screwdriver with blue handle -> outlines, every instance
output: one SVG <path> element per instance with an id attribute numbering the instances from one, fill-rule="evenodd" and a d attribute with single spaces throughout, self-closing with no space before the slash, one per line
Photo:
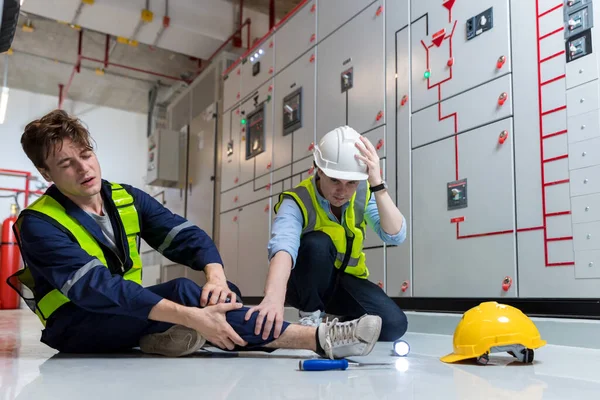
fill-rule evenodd
<path id="1" fill-rule="evenodd" d="M 307 360 L 299 360 L 299 369 L 305 371 L 316 371 L 339 370 L 345 370 L 351 367 L 378 366 L 390 366 L 395 364 L 393 363 L 366 363 L 350 362 L 345 359 L 338 359 L 334 360 L 326 359 L 311 359 Z"/>

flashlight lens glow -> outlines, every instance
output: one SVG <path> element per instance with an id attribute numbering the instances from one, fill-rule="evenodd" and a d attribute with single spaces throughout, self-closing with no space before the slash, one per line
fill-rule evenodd
<path id="1" fill-rule="evenodd" d="M 407 342 L 403 341 L 398 341 L 394 343 L 394 351 L 397 355 L 402 357 L 407 355 L 410 351 L 410 348 Z"/>
<path id="2" fill-rule="evenodd" d="M 395 363 L 395 367 L 397 371 L 402 372 L 407 372 L 409 368 L 409 360 L 406 358 L 398 358 Z"/>

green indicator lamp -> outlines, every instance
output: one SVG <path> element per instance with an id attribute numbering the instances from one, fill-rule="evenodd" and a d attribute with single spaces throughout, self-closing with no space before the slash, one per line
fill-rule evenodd
<path id="1" fill-rule="evenodd" d="M 424 73 L 424 77 L 425 79 L 429 79 L 431 75 L 431 74 L 430 70 L 426 70 Z"/>
<path id="2" fill-rule="evenodd" d="M 242 125 L 246 124 L 246 119 L 242 119 L 241 122 L 241 124 L 244 124 Z"/>

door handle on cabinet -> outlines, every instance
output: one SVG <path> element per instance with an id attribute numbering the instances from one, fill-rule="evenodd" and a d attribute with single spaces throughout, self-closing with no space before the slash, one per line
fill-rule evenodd
<path id="1" fill-rule="evenodd" d="M 512 285 L 512 278 L 508 276 L 507 276 L 503 279 L 502 288 L 505 292 L 509 290 Z"/>
<path id="2" fill-rule="evenodd" d="M 407 290 L 409 286 L 409 282 L 408 281 L 404 281 L 401 286 L 401 288 L 402 292 L 406 292 L 406 290 Z"/>

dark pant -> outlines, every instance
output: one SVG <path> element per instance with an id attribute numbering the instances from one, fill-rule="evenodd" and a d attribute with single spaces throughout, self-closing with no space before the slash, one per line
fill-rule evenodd
<path id="1" fill-rule="evenodd" d="M 138 346 L 141 337 L 148 334 L 164 332 L 174 325 L 169 323 L 146 320 L 119 315 L 86 312 L 82 318 L 78 318 L 66 327 L 59 340 L 43 340 L 44 342 L 62 352 L 79 353 L 113 352 L 127 350 Z M 202 288 L 194 282 L 185 278 L 179 278 L 168 282 L 146 288 L 162 297 L 177 303 L 188 306 L 199 307 Z M 239 309 L 227 312 L 226 318 L 237 334 L 249 344 L 245 348 L 236 347 L 236 350 L 242 350 L 257 349 L 273 341 L 273 327 L 268 338 L 264 341 L 261 335 L 254 335 L 254 329 L 258 312 L 255 312 L 249 320 L 245 322 L 245 315 L 249 307 L 243 307 Z M 240 290 L 233 284 L 228 282 L 230 289 L 241 299 Z M 285 321 L 281 332 L 283 333 L 289 324 Z"/>
<path id="2" fill-rule="evenodd" d="M 341 273 L 334 265 L 337 252 L 334 245 L 329 236 L 321 232 L 312 232 L 302 237 L 296 264 L 291 273 L 287 288 L 286 303 L 302 311 L 311 312 L 318 310 L 350 319 L 357 318 L 365 314 L 377 315 L 382 318 L 382 328 L 379 341 L 393 341 L 403 336 L 407 329 L 407 319 L 404 313 L 380 287 L 368 280 L 357 278 L 346 273 Z"/>

